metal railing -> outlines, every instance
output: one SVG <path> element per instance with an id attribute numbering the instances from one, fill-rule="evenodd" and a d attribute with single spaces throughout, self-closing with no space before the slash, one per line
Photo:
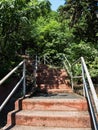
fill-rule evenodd
<path id="1" fill-rule="evenodd" d="M 81 64 L 82 70 L 83 84 L 84 89 L 85 93 L 85 95 L 87 99 L 89 106 L 92 119 L 94 128 L 96 130 L 98 130 L 98 126 L 95 114 L 92 101 L 91 102 L 91 97 L 89 93 L 88 87 L 89 85 L 90 89 L 93 99 L 97 112 L 98 112 L 98 101 L 96 92 L 92 81 L 89 73 L 86 65 L 83 57 L 81 57 Z"/>
<path id="2" fill-rule="evenodd" d="M 3 102 L 0 107 L 0 111 L 1 111 L 9 100 L 15 92 L 21 83 L 23 82 L 23 96 L 25 96 L 26 92 L 26 88 L 25 75 L 25 71 L 26 69 L 25 64 L 25 60 L 24 60 L 21 62 L 11 71 L 2 79 L 0 81 L 0 85 L 1 85 L 15 72 L 17 72 L 15 71 L 19 69 L 17 68 L 21 68 L 19 67 L 23 65 L 22 77 L 21 78 L 18 82 L 10 93 Z"/>
<path id="3" fill-rule="evenodd" d="M 72 71 L 72 67 L 70 63 L 64 54 L 63 53 L 62 58 L 63 65 L 70 77 L 72 89 L 73 91 L 73 78 Z"/>
<path id="4" fill-rule="evenodd" d="M 53 66 L 51 58 L 47 55 L 44 55 L 43 59 L 44 61 L 43 60 L 44 64 L 49 64 L 47 65 Z"/>
<path id="5" fill-rule="evenodd" d="M 64 62 L 66 63 L 67 61 L 67 64 L 65 66 L 68 71 L 69 71 L 71 79 L 72 79 L 71 82 L 73 88 L 74 90 L 74 85 L 73 81 L 74 83 L 74 78 L 82 78 L 83 84 L 83 89 L 84 93 L 83 91 L 85 97 L 87 98 L 88 104 L 89 106 L 92 119 L 94 128 L 94 130 L 98 130 L 98 127 L 97 120 L 95 115 L 94 106 L 92 105 L 95 105 L 95 108 L 98 114 L 98 100 L 96 92 L 91 78 L 86 65 L 85 61 L 83 57 L 80 58 L 71 65 L 70 65 L 68 60 L 67 59 L 66 57 Z M 80 66 L 81 68 L 80 67 L 81 71 L 81 76 L 78 75 L 77 77 L 76 75 L 74 76 L 73 72 L 70 72 L 74 69 L 73 68 L 77 63 L 81 63 L 78 65 L 82 65 Z M 94 104 L 92 102 L 91 97 L 91 95 L 94 103 Z"/>
<path id="6" fill-rule="evenodd" d="M 33 85 L 32 92 L 33 90 L 37 85 L 36 83 L 37 81 L 36 77 L 37 75 L 38 63 L 38 56 L 36 54 L 33 67 L 34 68 L 33 73 Z"/>
<path id="7" fill-rule="evenodd" d="M 85 62 L 83 57 L 80 58 L 71 65 L 69 61 L 68 60 L 65 55 L 64 56 L 63 54 L 61 58 L 61 55 L 60 53 L 61 60 L 62 58 L 63 63 L 63 64 L 65 67 L 71 79 L 72 90 L 73 89 L 74 91 L 74 85 L 73 81 L 74 83 L 74 78 L 82 78 L 83 84 L 83 90 L 85 94 L 84 95 L 87 99 L 90 110 L 91 115 L 93 123 L 94 129 L 97 130 L 98 130 L 98 127 L 95 114 L 92 101 L 91 100 L 91 95 L 90 95 L 88 87 L 89 87 L 92 95 L 93 99 L 97 112 L 98 112 L 98 101 L 96 92 L 92 81 L 89 73 Z M 78 63 L 79 63 L 81 71 L 80 75 L 74 76 L 73 71 L 73 67 Z M 35 62 L 34 66 L 35 64 L 34 74 L 35 78 L 34 82 L 35 80 L 35 87 L 36 85 L 36 73 L 38 65 L 38 57 L 36 56 Z M 46 59 L 49 58 L 49 57 L 45 55 L 44 58 L 44 64 L 48 63 L 49 64 L 50 64 L 49 60 Z"/>
<path id="8" fill-rule="evenodd" d="M 77 80 L 82 79 L 82 74 L 81 61 L 81 56 L 80 58 L 76 60 L 76 61 L 72 63 L 71 67 L 72 75 L 72 79 L 73 91 L 75 90 L 75 87 L 74 87 L 76 84 L 75 85 L 74 80 L 79 79 Z M 77 70 L 78 72 L 80 69 L 80 73 L 77 74 Z M 84 87 L 83 89 L 83 96 L 84 94 Z M 76 68 L 77 68 L 77 69 L 76 70 Z"/>

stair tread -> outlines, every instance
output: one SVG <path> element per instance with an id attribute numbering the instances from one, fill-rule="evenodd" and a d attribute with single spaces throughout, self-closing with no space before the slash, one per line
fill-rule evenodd
<path id="1" fill-rule="evenodd" d="M 82 99 L 78 98 L 80 99 L 52 99 L 44 98 L 46 99 L 40 98 L 41 99 L 37 98 L 36 99 L 34 98 L 27 98 L 22 101 L 25 102 L 38 102 L 36 103 L 43 102 L 47 102 L 45 103 L 51 102 L 56 103 L 69 102 L 67 103 L 74 102 L 75 103 L 80 102 L 78 103 L 83 102 L 87 103 L 86 99 L 82 97 Z"/>
<path id="2" fill-rule="evenodd" d="M 50 88 L 47 90 L 71 90 L 72 92 L 72 89 L 70 88 Z"/>
<path id="3" fill-rule="evenodd" d="M 69 128 L 55 127 L 41 127 L 27 126 L 23 126 L 17 125 L 12 128 L 10 129 L 13 130 L 66 130 L 64 129 L 69 130 L 93 130 L 90 128 Z"/>
<path id="4" fill-rule="evenodd" d="M 65 93 L 67 92 L 61 92 L 63 93 L 59 92 L 60 93 L 55 92 L 56 93 L 47 93 L 49 94 L 40 93 L 37 95 L 32 97 L 32 98 L 37 99 L 37 98 L 40 99 L 41 99 L 41 98 L 46 100 L 47 99 L 56 99 L 54 100 L 61 99 L 59 100 L 64 99 L 68 99 L 66 100 L 71 99 L 85 99 L 85 98 L 77 94 L 70 92 Z"/>
<path id="5" fill-rule="evenodd" d="M 45 117 L 55 117 L 53 116 L 58 117 L 66 117 L 64 118 L 69 117 L 87 117 L 88 116 L 89 118 L 89 113 L 85 111 L 79 112 L 81 111 L 40 111 L 36 110 L 38 111 L 35 111 L 31 110 L 33 111 L 29 110 L 23 110 L 15 114 L 21 116 L 21 115 L 28 116 L 34 116 L 38 117 L 36 116 Z"/>

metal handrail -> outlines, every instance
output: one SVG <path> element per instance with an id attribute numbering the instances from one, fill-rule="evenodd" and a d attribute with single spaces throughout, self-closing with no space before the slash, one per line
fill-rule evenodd
<path id="1" fill-rule="evenodd" d="M 72 71 L 72 67 L 69 61 L 65 55 L 64 54 L 62 55 L 64 59 L 63 62 L 63 64 L 67 71 L 70 77 L 71 81 L 72 91 L 73 89 L 73 78 Z"/>
<path id="2" fill-rule="evenodd" d="M 33 77 L 34 78 L 33 81 L 34 85 L 33 83 L 34 87 L 38 86 L 36 85 L 37 79 L 36 78 L 37 74 L 38 64 L 38 56 L 36 54 L 34 66 Z"/>
<path id="3" fill-rule="evenodd" d="M 93 121 L 94 129 L 97 130 L 98 130 L 98 126 L 95 114 L 91 99 L 90 95 L 88 91 L 88 85 L 89 85 L 93 99 L 96 109 L 96 110 L 98 114 L 98 100 L 96 92 L 91 78 L 86 65 L 85 61 L 83 57 L 80 57 L 79 59 L 72 64 L 72 68 L 73 67 L 79 62 L 81 63 L 81 68 L 83 83 L 83 88 L 85 95 L 87 98 L 88 103 L 90 110 L 91 116 Z"/>
<path id="4" fill-rule="evenodd" d="M 73 78 L 72 71 L 72 67 L 69 61 L 65 55 L 66 54 L 58 53 L 60 54 L 56 54 L 61 57 L 60 59 L 62 60 L 63 66 L 63 68 L 64 66 L 66 70 L 70 77 L 71 81 L 72 91 L 73 89 Z M 48 63 L 49 64 L 52 66 L 51 63 L 46 59 L 51 59 L 46 55 L 44 55 L 44 64 Z"/>
<path id="5" fill-rule="evenodd" d="M 78 59 L 74 62 L 73 62 L 71 66 L 73 66 L 79 62 L 81 61 L 81 57 Z"/>
<path id="6" fill-rule="evenodd" d="M 44 64 L 50 64 L 48 65 L 52 66 L 52 62 L 48 60 L 50 60 L 50 57 L 48 55 L 44 55 L 43 59 L 44 57 Z"/>
<path id="7" fill-rule="evenodd" d="M 70 74 L 72 87 L 73 89 L 73 79 L 76 78 L 82 78 L 83 80 L 83 88 L 85 95 L 87 98 L 88 103 L 90 110 L 91 115 L 94 127 L 94 130 L 98 130 L 98 126 L 97 121 L 94 110 L 90 95 L 88 91 L 88 85 L 89 85 L 91 92 L 93 98 L 97 113 L 98 113 L 98 100 L 96 92 L 92 81 L 86 65 L 85 61 L 83 57 L 81 57 L 77 60 L 71 65 L 65 55 L 63 55 L 63 56 L 65 60 L 63 61 L 64 65 L 66 68 L 69 74 Z M 78 63 L 80 62 L 81 66 L 81 70 L 82 76 L 74 76 L 72 71 L 74 66 Z"/>
<path id="8" fill-rule="evenodd" d="M 0 85 L 1 85 L 14 73 L 19 67 L 23 65 L 23 74 L 21 78 L 18 82 L 10 93 L 3 102 L 0 107 L 0 111 L 1 111 L 9 100 L 15 92 L 18 87 L 21 83 L 22 81 L 23 83 L 23 96 L 25 96 L 26 92 L 26 88 L 25 75 L 25 69 L 26 71 L 25 66 L 25 60 L 24 60 L 21 62 L 11 71 L 2 79 L 0 81 Z"/>
<path id="9" fill-rule="evenodd" d="M 98 100 L 96 92 L 91 78 L 86 65 L 83 57 L 81 57 L 82 70 L 83 68 L 86 75 L 90 89 L 91 89 L 91 91 L 94 101 L 96 107 L 97 113 L 98 111 Z"/>
<path id="10" fill-rule="evenodd" d="M 63 53 L 63 58 L 65 59 L 71 69 L 71 65 L 69 61 L 65 55 Z"/>
<path id="11" fill-rule="evenodd" d="M 10 77 L 20 66 L 25 62 L 23 61 L 21 62 L 11 71 L 2 79 L 0 81 L 0 85 L 2 85 L 4 81 Z"/>
<path id="12" fill-rule="evenodd" d="M 88 91 L 87 83 L 88 80 L 88 84 L 90 88 L 94 102 L 97 112 L 98 112 L 98 100 L 96 92 L 92 81 L 89 73 L 86 65 L 83 57 L 81 57 L 82 72 L 83 80 L 84 88 L 85 92 L 88 102 L 91 114 L 92 119 L 93 121 L 94 129 L 97 130 L 98 130 L 98 126 L 95 114 L 93 106 L 91 100 L 90 95 Z M 86 80 L 87 77 L 87 81 Z"/>
<path id="13" fill-rule="evenodd" d="M 98 100 L 96 92 L 91 78 L 86 65 L 85 61 L 83 57 L 80 58 L 75 62 L 71 65 L 73 66 L 79 62 L 81 62 L 82 67 L 81 72 L 84 67 L 85 74 L 87 78 L 89 85 L 89 86 L 91 90 L 92 94 L 95 104 L 97 111 L 98 113 L 98 103 L 95 102 L 98 102 Z M 82 77 L 83 79 L 83 75 L 82 73 Z M 74 76 L 73 77 L 74 79 Z M 81 77 L 81 76 L 80 75 L 80 77 Z"/>

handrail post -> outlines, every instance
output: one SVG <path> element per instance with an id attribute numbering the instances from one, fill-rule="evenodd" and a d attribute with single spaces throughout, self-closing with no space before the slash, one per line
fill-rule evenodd
<path id="1" fill-rule="evenodd" d="M 38 62 L 38 58 L 36 54 L 36 60 L 35 65 L 37 71 Z"/>
<path id="2" fill-rule="evenodd" d="M 63 63 L 67 71 L 70 76 L 70 78 L 72 90 L 74 90 L 73 86 L 74 86 L 73 82 L 73 78 L 72 67 L 70 63 L 64 54 L 62 56 L 63 60 L 62 58 L 63 62 Z M 69 69 L 70 67 L 70 71 Z M 67 63 L 67 64 L 66 65 L 66 63 Z"/>
<path id="3" fill-rule="evenodd" d="M 84 74 L 84 70 L 83 65 L 81 60 L 81 64 L 82 74 L 83 86 L 83 96 L 86 97 L 85 88 L 85 79 Z"/>
<path id="4" fill-rule="evenodd" d="M 46 56 L 44 54 L 44 64 L 46 64 Z"/>
<path id="5" fill-rule="evenodd" d="M 71 65 L 71 79 L 72 91 L 74 91 L 73 77 L 72 68 L 72 67 Z"/>
<path id="6" fill-rule="evenodd" d="M 71 74 L 71 79 L 72 91 L 74 91 L 74 87 L 73 80 L 73 76 Z"/>
<path id="7" fill-rule="evenodd" d="M 36 81 L 37 83 L 36 79 L 38 66 L 38 63 L 37 58 L 38 60 L 37 54 L 35 58 L 34 69 L 33 73 L 34 79 L 34 87 L 36 87 Z"/>
<path id="8" fill-rule="evenodd" d="M 23 68 L 23 97 L 25 97 L 26 91 L 26 68 L 25 61 L 24 59 Z"/>
<path id="9" fill-rule="evenodd" d="M 84 70 L 82 62 L 82 61 L 81 59 L 81 64 L 82 76 L 83 88 L 83 96 L 86 97 L 85 88 L 85 81 L 84 83 L 85 79 L 84 74 Z"/>

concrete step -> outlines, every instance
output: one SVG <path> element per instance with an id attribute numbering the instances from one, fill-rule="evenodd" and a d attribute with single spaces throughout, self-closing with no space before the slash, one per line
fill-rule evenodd
<path id="1" fill-rule="evenodd" d="M 39 85 L 40 89 L 45 89 L 43 88 L 52 89 L 71 89 L 70 85 L 64 84 L 59 84 L 61 85 L 57 84 L 43 84 L 45 83 Z"/>
<path id="2" fill-rule="evenodd" d="M 29 126 L 25 126 L 17 125 L 11 128 L 4 128 L 1 130 L 65 130 L 65 128 L 59 127 L 39 127 Z M 93 130 L 90 128 L 66 128 L 66 130 Z"/>
<path id="3" fill-rule="evenodd" d="M 19 106 L 22 106 L 22 109 L 25 110 L 51 110 L 56 111 L 54 110 L 63 111 L 78 111 L 76 110 L 81 111 L 87 111 L 88 109 L 88 107 L 87 102 L 85 98 L 81 99 L 47 99 L 49 98 L 45 99 L 47 98 L 43 99 L 28 98 L 23 100 L 20 102 L 20 103 L 19 105 L 19 101 L 16 101 L 15 105 L 17 110 L 18 108 L 19 110 Z"/>
<path id="4" fill-rule="evenodd" d="M 14 121 L 16 125 L 20 125 L 33 126 L 39 126 L 52 127 L 56 127 L 73 128 L 91 128 L 91 121 L 90 116 L 88 112 L 72 111 L 33 111 L 27 110 L 23 110 L 17 113 L 17 111 L 13 117 L 11 113 L 9 113 L 8 120 L 8 124 L 12 124 L 13 120 Z"/>
<path id="5" fill-rule="evenodd" d="M 68 92 L 68 93 L 72 92 L 71 86 L 70 83 L 70 79 L 68 77 L 67 72 L 63 69 L 51 68 L 48 68 L 44 69 L 40 70 L 42 71 L 38 71 L 37 76 L 37 81 L 38 89 L 39 87 L 41 92 L 55 93 L 59 93 Z M 42 65 L 41 67 L 43 67 Z"/>
<path id="6" fill-rule="evenodd" d="M 70 93 L 73 92 L 72 89 L 69 85 L 63 84 L 57 85 L 59 84 L 52 84 L 48 83 L 50 84 L 41 84 L 37 86 L 40 88 L 40 92 L 54 93 L 62 93 L 66 92 Z"/>
<path id="7" fill-rule="evenodd" d="M 72 89 L 68 88 L 70 89 L 48 89 L 47 92 L 50 93 L 72 93 L 73 92 Z"/>

